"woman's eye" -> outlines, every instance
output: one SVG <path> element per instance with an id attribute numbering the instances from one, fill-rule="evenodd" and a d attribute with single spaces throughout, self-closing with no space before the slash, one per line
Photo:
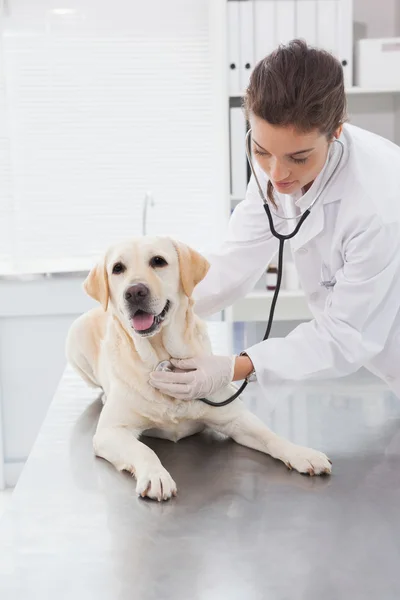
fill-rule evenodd
<path id="1" fill-rule="evenodd" d="M 257 149 L 254 149 L 254 153 L 260 156 L 269 156 L 268 154 Z"/>
<path id="2" fill-rule="evenodd" d="M 123 273 L 126 269 L 125 265 L 123 263 L 119 262 L 118 262 L 114 264 L 112 272 L 114 274 L 118 274 Z"/>
<path id="3" fill-rule="evenodd" d="M 308 158 L 309 157 L 298 159 L 300 158 L 296 158 L 292 157 L 291 159 L 294 163 L 299 164 L 305 164 L 307 162 Z"/>
<path id="4" fill-rule="evenodd" d="M 167 266 L 168 264 L 166 260 L 162 257 L 160 256 L 156 256 L 150 259 L 150 266 L 154 268 L 158 268 Z"/>
<path id="5" fill-rule="evenodd" d="M 307 162 L 308 158 L 309 157 L 301 158 L 290 157 L 290 160 L 296 164 L 304 164 Z M 256 155 L 264 157 L 269 157 L 271 156 L 267 153 L 262 151 L 257 148 L 253 148 L 255 149 L 253 150 Z"/>

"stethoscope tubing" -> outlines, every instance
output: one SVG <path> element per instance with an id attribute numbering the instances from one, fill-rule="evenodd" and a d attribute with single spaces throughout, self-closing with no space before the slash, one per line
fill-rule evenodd
<path id="1" fill-rule="evenodd" d="M 292 239 L 299 231 L 304 222 L 310 214 L 311 210 L 336 174 L 342 160 L 344 153 L 344 145 L 342 141 L 335 138 L 334 141 L 340 144 L 341 149 L 341 153 L 333 171 L 324 185 L 310 204 L 308 208 L 301 214 L 297 224 L 291 233 L 284 235 L 279 233 L 275 227 L 271 210 L 269 204 L 262 188 L 255 170 L 251 154 L 251 129 L 249 129 L 246 135 L 245 143 L 247 159 L 259 191 L 260 196 L 263 201 L 263 206 L 268 219 L 269 224 L 272 235 L 279 240 L 278 263 L 278 273 L 277 282 L 272 301 L 266 330 L 263 341 L 267 340 L 270 334 L 275 310 L 281 286 L 283 271 L 284 244 L 286 240 Z M 199 400 L 208 405 L 215 407 L 222 407 L 227 405 L 234 401 L 244 390 L 247 386 L 249 382 L 247 377 L 238 390 L 229 398 L 221 402 L 214 402 L 205 398 L 199 398 Z M 293 217 L 286 217 L 274 212 L 275 217 L 285 220 L 293 220 Z"/>

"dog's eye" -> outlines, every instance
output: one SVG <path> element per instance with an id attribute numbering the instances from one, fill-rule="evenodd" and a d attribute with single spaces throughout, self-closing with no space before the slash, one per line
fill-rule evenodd
<path id="1" fill-rule="evenodd" d="M 150 261 L 150 266 L 154 268 L 158 268 L 167 266 L 168 264 L 166 260 L 163 257 L 159 256 L 154 256 Z"/>
<path id="2" fill-rule="evenodd" d="M 118 262 L 113 266 L 113 270 L 112 273 L 115 274 L 119 274 L 124 272 L 126 268 L 125 267 L 122 262 Z"/>

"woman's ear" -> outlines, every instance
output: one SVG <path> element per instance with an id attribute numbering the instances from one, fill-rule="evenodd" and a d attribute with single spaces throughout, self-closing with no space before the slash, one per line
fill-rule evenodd
<path id="1" fill-rule="evenodd" d="M 105 312 L 107 310 L 109 299 L 109 291 L 108 278 L 105 263 L 105 258 L 104 258 L 93 267 L 83 284 L 84 289 L 87 294 L 99 302 L 100 302 Z"/>
<path id="2" fill-rule="evenodd" d="M 334 133 L 334 138 L 337 139 L 339 138 L 343 130 L 343 125 L 340 125 Z"/>
<path id="3" fill-rule="evenodd" d="M 181 282 L 185 295 L 190 298 L 196 285 L 204 278 L 208 271 L 210 266 L 209 262 L 199 253 L 183 243 L 173 242 L 178 255 Z"/>

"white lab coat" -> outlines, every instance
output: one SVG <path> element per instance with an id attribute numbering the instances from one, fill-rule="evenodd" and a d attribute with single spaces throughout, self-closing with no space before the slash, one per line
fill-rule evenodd
<path id="1" fill-rule="evenodd" d="M 255 367 L 258 382 L 265 389 L 284 380 L 298 381 L 342 377 L 364 366 L 387 382 L 396 395 L 400 398 L 400 148 L 387 140 L 357 127 L 346 125 L 340 138 L 344 145 L 344 153 L 336 173 L 291 243 L 294 259 L 303 290 L 314 318 L 296 328 L 286 338 L 273 338 L 246 349 Z M 244 201 L 237 206 L 230 220 L 228 237 L 217 252 L 208 256 L 212 265 L 206 277 L 195 289 L 196 313 L 204 317 L 230 305 L 250 291 L 262 275 L 278 248 L 278 241 L 272 236 L 255 181 L 251 178 Z M 306 194 L 290 197 L 278 194 L 279 211 L 285 212 L 286 200 L 295 204 L 297 212 L 304 211 L 332 173 L 340 154 L 339 144 L 334 143 L 324 168 Z M 273 218 L 279 232 L 285 233 L 293 229 L 293 223 Z M 267 177 L 255 162 L 260 181 L 266 191 Z M 333 287 L 322 288 L 321 281 L 330 281 Z"/>

